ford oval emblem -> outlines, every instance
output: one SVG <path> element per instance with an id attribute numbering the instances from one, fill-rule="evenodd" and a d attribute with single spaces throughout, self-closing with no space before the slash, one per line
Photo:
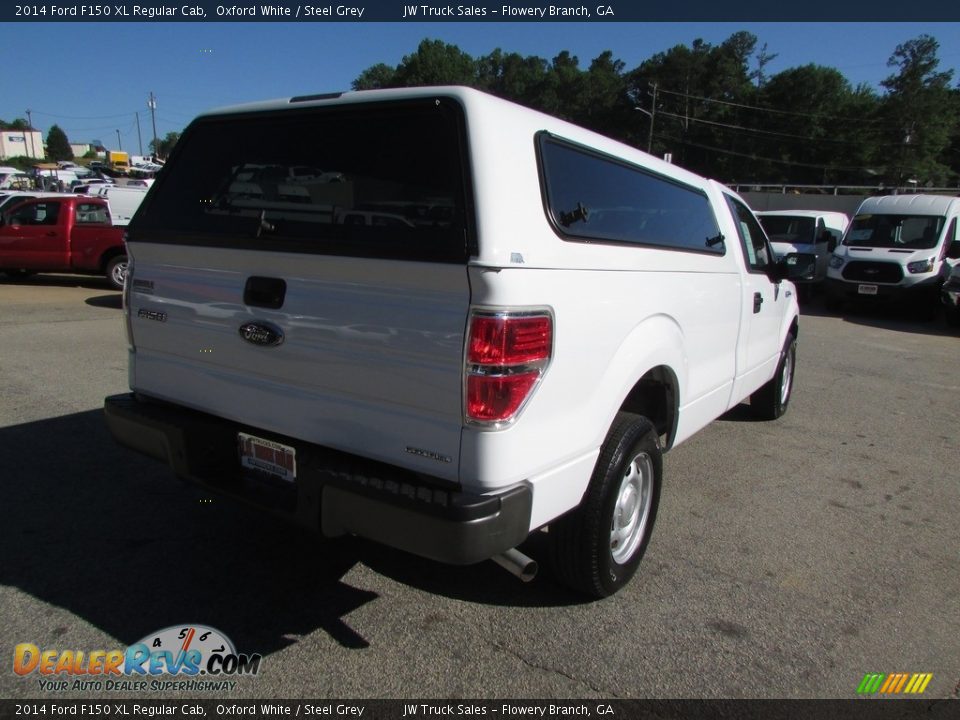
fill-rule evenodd
<path id="1" fill-rule="evenodd" d="M 263 322 L 249 322 L 240 326 L 239 333 L 244 340 L 256 345 L 269 347 L 281 345 L 285 339 L 281 329 L 271 324 Z"/>

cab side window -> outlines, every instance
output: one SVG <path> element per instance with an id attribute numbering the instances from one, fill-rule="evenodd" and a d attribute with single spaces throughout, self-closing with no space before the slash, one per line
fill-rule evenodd
<path id="1" fill-rule="evenodd" d="M 76 224 L 106 224 L 109 220 L 107 210 L 103 205 L 91 203 L 79 203 L 76 208 Z"/>
<path id="2" fill-rule="evenodd" d="M 757 220 L 747 206 L 730 196 L 725 196 L 737 228 L 749 270 L 764 273 L 773 260 L 766 236 Z"/>
<path id="3" fill-rule="evenodd" d="M 56 225 L 59 214 L 60 206 L 60 202 L 37 202 L 25 205 L 14 211 L 11 215 L 11 224 L 26 225 Z"/>

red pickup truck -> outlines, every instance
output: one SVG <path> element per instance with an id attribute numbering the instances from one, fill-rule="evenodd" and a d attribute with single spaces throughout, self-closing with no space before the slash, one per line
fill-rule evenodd
<path id="1" fill-rule="evenodd" d="M 104 199 L 65 195 L 61 197 L 41 197 L 21 203 L 0 215 L 0 272 L 13 276 L 24 276 L 39 272 L 71 272 L 89 274 L 104 274 L 114 288 L 122 289 L 127 267 L 127 257 L 123 239 L 125 228 L 112 225 L 108 204 Z"/>

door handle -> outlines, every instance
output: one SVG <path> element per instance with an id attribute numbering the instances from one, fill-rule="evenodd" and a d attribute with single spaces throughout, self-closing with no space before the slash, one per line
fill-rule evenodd
<path id="1" fill-rule="evenodd" d="M 763 302 L 763 298 L 761 292 L 755 292 L 753 298 L 753 310 L 754 314 L 759 313 Z"/>
<path id="2" fill-rule="evenodd" d="M 46 233 L 46 236 L 50 237 L 54 237 L 58 234 L 54 231 L 50 231 Z"/>

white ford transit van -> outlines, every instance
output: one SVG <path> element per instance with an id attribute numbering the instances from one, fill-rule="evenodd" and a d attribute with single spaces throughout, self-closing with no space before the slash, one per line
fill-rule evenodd
<path id="1" fill-rule="evenodd" d="M 878 299 L 911 300 L 924 316 L 935 312 L 939 304 L 939 292 L 952 266 L 960 256 L 960 245 L 957 241 L 957 225 L 960 214 L 960 198 L 934 195 L 908 194 L 869 198 L 864 200 L 829 262 L 827 285 L 827 303 L 835 307 L 848 300 L 859 299 L 874 300 Z"/>

